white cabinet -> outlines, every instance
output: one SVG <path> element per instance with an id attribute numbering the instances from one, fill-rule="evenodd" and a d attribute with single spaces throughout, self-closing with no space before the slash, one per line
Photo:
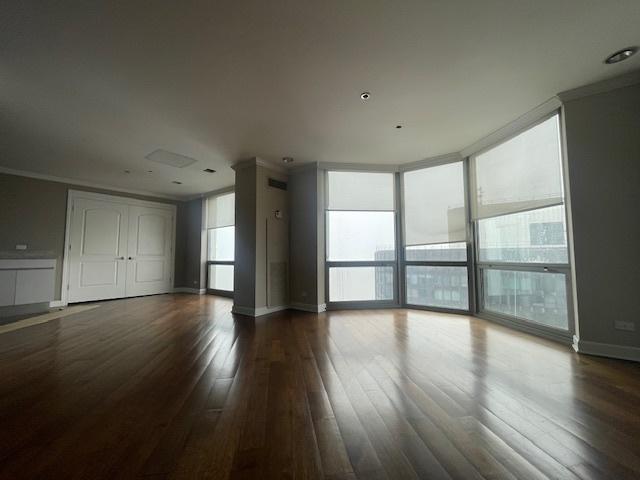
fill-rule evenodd
<path id="1" fill-rule="evenodd" d="M 15 304 L 19 305 L 37 303 L 51 302 L 53 299 L 54 286 L 55 278 L 54 274 L 55 270 L 53 269 L 39 269 L 17 270 L 16 275 Z"/>
<path id="2" fill-rule="evenodd" d="M 0 306 L 21 305 L 39 303 L 47 303 L 53 301 L 56 259 L 0 259 Z"/>
<path id="3" fill-rule="evenodd" d="M 15 296 L 16 278 L 16 270 L 0 270 L 0 307 L 3 306 L 14 305 Z"/>

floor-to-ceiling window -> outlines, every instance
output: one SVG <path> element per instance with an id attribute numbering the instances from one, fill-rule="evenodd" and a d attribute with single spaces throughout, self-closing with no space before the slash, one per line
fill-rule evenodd
<path id="1" fill-rule="evenodd" d="M 212 293 L 229 295 L 233 292 L 234 276 L 235 218 L 235 195 L 233 191 L 209 197 L 207 202 L 207 290 Z"/>
<path id="2" fill-rule="evenodd" d="M 402 176 L 403 206 L 403 217 L 405 300 L 406 305 L 437 309 L 469 311 L 469 284 L 467 218 L 464 165 L 462 161 L 455 162 L 404 172 Z"/>
<path id="3" fill-rule="evenodd" d="M 330 304 L 342 304 L 365 305 L 374 302 L 379 305 L 398 303 L 397 287 L 395 177 L 394 173 L 329 171 L 326 177 L 326 257 L 328 300 Z"/>
<path id="4" fill-rule="evenodd" d="M 570 272 L 562 172 L 562 156 L 559 115 L 554 114 L 519 134 L 470 158 L 472 186 L 471 200 L 476 236 L 478 292 L 481 313 L 527 323 L 543 328 L 565 331 L 572 329 L 570 302 Z"/>

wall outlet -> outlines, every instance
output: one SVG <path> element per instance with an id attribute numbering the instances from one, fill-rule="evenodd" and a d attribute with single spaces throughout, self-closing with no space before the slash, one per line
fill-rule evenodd
<path id="1" fill-rule="evenodd" d="M 301 294 L 301 296 L 306 298 L 307 297 L 307 293 L 306 291 L 302 291 Z"/>
<path id="2" fill-rule="evenodd" d="M 17 250 L 27 250 L 27 245 L 25 244 L 19 244 L 15 246 L 16 251 Z"/>
<path id="3" fill-rule="evenodd" d="M 627 331 L 635 331 L 635 322 L 633 321 L 616 320 L 614 323 L 614 328 L 618 330 Z"/>
<path id="4" fill-rule="evenodd" d="M 193 285 L 198 285 L 199 281 L 197 280 L 193 280 Z"/>

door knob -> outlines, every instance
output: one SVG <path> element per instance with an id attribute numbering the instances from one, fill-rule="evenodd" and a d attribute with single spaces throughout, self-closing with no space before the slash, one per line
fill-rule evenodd
<path id="1" fill-rule="evenodd" d="M 116 257 L 116 260 L 123 260 L 126 258 L 123 256 L 119 257 Z"/>
<path id="2" fill-rule="evenodd" d="M 128 260 L 133 260 L 133 257 L 128 257 Z"/>

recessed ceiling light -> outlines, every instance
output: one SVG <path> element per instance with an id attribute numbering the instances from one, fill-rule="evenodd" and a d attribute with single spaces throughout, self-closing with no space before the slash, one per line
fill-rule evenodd
<path id="1" fill-rule="evenodd" d="M 609 64 L 613 64 L 621 62 L 627 59 L 633 55 L 638 51 L 637 45 L 632 47 L 628 47 L 618 51 L 612 54 L 605 59 L 604 63 Z"/>
<path id="2" fill-rule="evenodd" d="M 173 184 L 181 185 L 182 183 L 183 182 L 177 181 L 172 181 Z"/>
<path id="3" fill-rule="evenodd" d="M 371 96 L 371 93 L 369 92 L 363 92 L 362 94 L 361 92 L 360 98 L 364 101 L 368 100 Z"/>
<path id="4" fill-rule="evenodd" d="M 291 163 L 295 160 L 291 157 L 283 157 L 282 160 L 285 163 Z"/>
<path id="5" fill-rule="evenodd" d="M 214 173 L 217 171 L 209 168 L 207 168 L 203 170 L 205 171 L 204 172 L 210 173 Z"/>

